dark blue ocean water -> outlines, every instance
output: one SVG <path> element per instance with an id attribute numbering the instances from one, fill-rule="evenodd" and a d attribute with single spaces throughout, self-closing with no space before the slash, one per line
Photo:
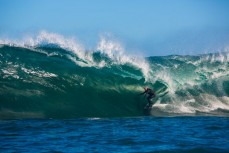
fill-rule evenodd
<path id="1" fill-rule="evenodd" d="M 139 117 L 135 118 L 89 118 L 65 120 L 44 119 L 22 120 L 0 120 L 0 152 L 6 153 L 9 152 L 89 152 L 156 152 L 161 153 L 172 152 L 186 152 L 190 153 L 195 152 L 215 152 L 224 153 L 229 152 L 229 117 Z"/>

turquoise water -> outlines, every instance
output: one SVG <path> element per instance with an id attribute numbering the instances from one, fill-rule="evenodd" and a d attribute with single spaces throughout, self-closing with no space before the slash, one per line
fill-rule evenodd
<path id="1" fill-rule="evenodd" d="M 168 153 L 216 152 L 223 153 L 229 152 L 229 118 L 229 53 L 219 53 L 191 56 L 180 56 L 176 55 L 144 58 L 137 56 L 127 55 L 119 46 L 114 48 L 114 44 L 103 42 L 97 50 L 88 51 L 81 49 L 73 42 L 52 36 L 45 38 L 40 37 L 36 40 L 30 40 L 31 44 L 12 42 L 0 44 L 0 152 L 131 152 L 147 152 Z M 147 102 L 145 97 L 140 95 L 145 85 L 156 91 L 156 96 L 153 100 L 153 109 L 143 110 Z"/>
<path id="2" fill-rule="evenodd" d="M 83 152 L 145 152 L 168 153 L 224 153 L 229 152 L 229 117 L 137 117 L 135 118 L 89 118 L 65 120 L 44 119 L 22 120 L 10 120 L 0 121 L 0 152 Z"/>
<path id="3" fill-rule="evenodd" d="M 221 53 L 192 56 L 176 56 L 152 57 L 144 58 L 128 56 L 124 54 L 112 54 L 101 51 L 84 52 L 80 54 L 69 49 L 64 48 L 51 44 L 29 47 L 21 47 L 13 45 L 4 45 L 0 47 L 0 119 L 7 119 L 40 118 L 53 118 L 60 119 L 84 117 L 129 117 L 149 115 L 155 116 L 194 115 L 204 114 L 216 116 L 228 116 L 229 110 L 229 54 L 225 53 Z M 143 109 L 147 102 L 145 98 L 139 95 L 143 90 L 143 86 L 148 86 L 155 90 L 157 96 L 153 99 L 154 107 L 146 113 Z"/>

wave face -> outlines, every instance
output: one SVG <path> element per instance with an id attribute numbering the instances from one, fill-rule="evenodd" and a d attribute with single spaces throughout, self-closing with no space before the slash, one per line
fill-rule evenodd
<path id="1" fill-rule="evenodd" d="M 31 45 L 17 43 L 1 42 L 0 53 L 0 119 L 28 118 L 64 118 L 87 117 L 117 117 L 149 115 L 163 116 L 164 115 L 196 115 L 200 114 L 213 115 L 229 115 L 229 54 L 225 53 L 219 54 L 211 54 L 196 56 L 171 56 L 142 58 L 125 55 L 121 47 L 102 39 L 96 51 L 85 51 L 75 44 L 68 41 L 59 41 L 60 39 L 54 41 L 50 37 L 56 38 L 56 35 L 48 36 L 39 38 L 39 41 L 32 41 Z M 155 105 L 149 112 L 145 112 L 143 108 L 147 102 L 144 98 L 137 95 L 143 91 L 142 86 L 148 86 L 156 90 L 158 96 L 154 99 Z"/>

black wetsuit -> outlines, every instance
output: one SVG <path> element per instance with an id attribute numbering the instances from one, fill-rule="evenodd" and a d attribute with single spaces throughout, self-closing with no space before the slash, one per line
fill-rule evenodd
<path id="1" fill-rule="evenodd" d="M 156 96 L 153 90 L 148 88 L 144 91 L 144 92 L 139 95 L 148 94 L 147 100 L 148 102 L 148 107 L 151 107 L 152 105 L 152 100 L 151 102 L 152 98 L 154 98 Z"/>

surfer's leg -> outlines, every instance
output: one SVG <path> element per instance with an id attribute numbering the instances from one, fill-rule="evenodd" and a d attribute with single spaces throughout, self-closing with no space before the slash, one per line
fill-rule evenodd
<path id="1" fill-rule="evenodd" d="M 155 99 L 155 94 L 151 96 L 151 101 L 150 99 L 151 105 L 150 107 L 152 107 L 152 105 L 156 103 L 154 102 L 153 104 L 152 100 L 154 97 Z"/>
<path id="2" fill-rule="evenodd" d="M 151 95 L 150 94 L 147 98 L 148 102 L 147 106 L 150 107 L 152 107 L 152 100 L 153 96 Z"/>

